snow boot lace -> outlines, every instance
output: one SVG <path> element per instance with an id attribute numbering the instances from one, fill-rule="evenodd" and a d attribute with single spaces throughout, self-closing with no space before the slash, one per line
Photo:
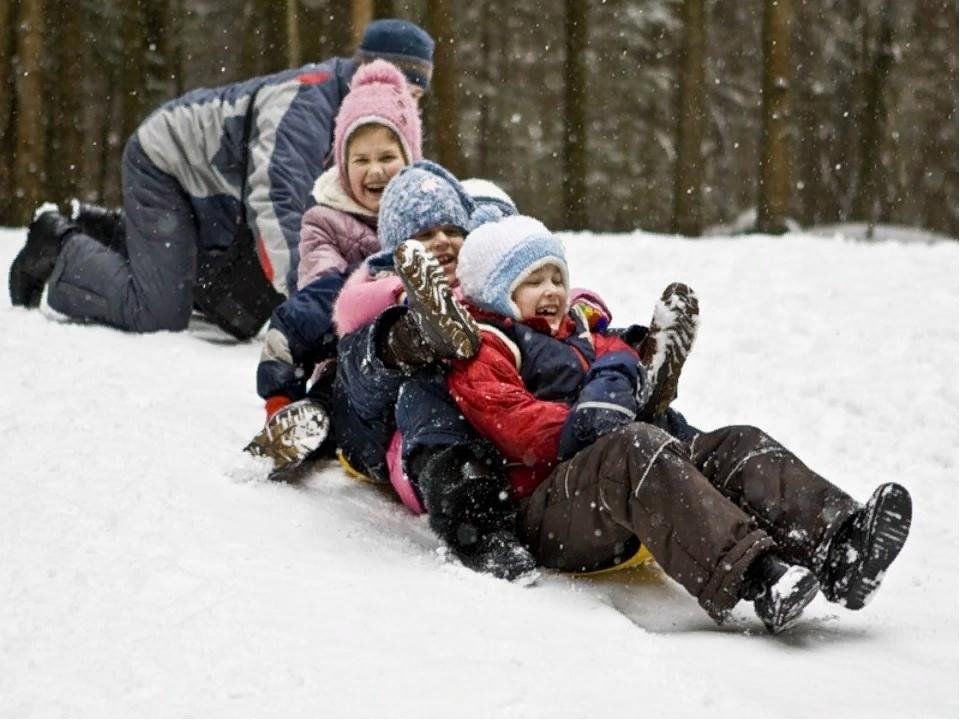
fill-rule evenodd
<path id="1" fill-rule="evenodd" d="M 872 600 L 888 568 L 901 550 L 908 536 L 912 517 L 912 501 L 907 489 L 895 482 L 878 486 L 864 507 L 848 519 L 830 540 L 825 562 L 819 576 L 826 598 L 852 610 L 860 610 Z"/>
<path id="2" fill-rule="evenodd" d="M 421 332 L 426 340 L 441 357 L 467 359 L 479 351 L 480 335 L 477 324 L 453 294 L 442 268 L 421 243 L 415 240 L 409 240 L 400 244 L 394 253 L 395 267 L 407 293 L 408 301 Z"/>

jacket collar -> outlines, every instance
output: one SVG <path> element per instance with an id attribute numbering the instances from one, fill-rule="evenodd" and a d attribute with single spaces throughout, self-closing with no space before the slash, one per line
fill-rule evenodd
<path id="1" fill-rule="evenodd" d="M 377 218 L 377 213 L 371 211 L 359 204 L 348 195 L 341 185 L 338 166 L 333 166 L 322 173 L 315 183 L 312 192 L 314 199 L 319 204 L 354 215 L 358 215 L 368 218 Z"/>

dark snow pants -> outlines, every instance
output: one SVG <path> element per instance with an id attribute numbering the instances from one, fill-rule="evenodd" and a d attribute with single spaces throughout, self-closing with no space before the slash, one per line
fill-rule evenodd
<path id="1" fill-rule="evenodd" d="M 122 161 L 123 207 L 128 258 L 115 252 L 93 238 L 80 233 L 73 234 L 66 242 L 49 283 L 48 302 L 53 309 L 72 318 L 91 320 L 137 332 L 185 329 L 192 312 L 198 241 L 194 212 L 190 200 L 175 178 L 155 168 L 134 136 L 127 142 Z"/>
<path id="2" fill-rule="evenodd" d="M 521 502 L 520 525 L 523 538 L 542 565 L 568 571 L 587 571 L 615 565 L 634 538 L 640 539 L 667 574 L 682 585 L 716 620 L 736 604 L 745 571 L 757 556 L 773 548 L 785 560 L 819 570 L 828 538 L 859 507 L 851 497 L 806 467 L 788 450 L 757 428 L 746 426 L 727 427 L 697 436 L 691 444 L 683 443 L 652 425 L 635 422 L 610 433 L 555 468 L 531 496 Z"/>

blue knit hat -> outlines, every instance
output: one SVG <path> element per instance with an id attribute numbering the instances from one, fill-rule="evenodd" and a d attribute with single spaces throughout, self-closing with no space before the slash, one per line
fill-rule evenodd
<path id="1" fill-rule="evenodd" d="M 519 309 L 512 297 L 514 291 L 528 276 L 545 265 L 554 264 L 561 270 L 565 287 L 570 288 L 568 270 L 563 243 L 538 220 L 524 215 L 514 215 L 483 224 L 468 235 L 459 253 L 457 273 L 463 293 L 472 303 L 485 310 L 517 320 L 522 320 Z"/>
<path id="2" fill-rule="evenodd" d="M 416 25 L 408 21 L 397 19 L 383 19 L 374 21 L 367 25 L 356 55 L 361 62 L 368 62 L 377 58 L 385 59 L 399 68 L 406 76 L 410 83 L 417 85 L 425 90 L 429 89 L 433 66 L 432 62 L 435 43 L 428 33 Z"/>
<path id="3" fill-rule="evenodd" d="M 423 160 L 403 168 L 388 183 L 382 196 L 378 216 L 378 239 L 383 250 L 368 259 L 368 264 L 373 272 L 393 266 L 393 252 L 400 243 L 432 228 L 443 225 L 451 225 L 462 229 L 465 235 L 471 228 L 470 216 L 477 207 L 455 176 L 443 167 L 431 161 Z"/>

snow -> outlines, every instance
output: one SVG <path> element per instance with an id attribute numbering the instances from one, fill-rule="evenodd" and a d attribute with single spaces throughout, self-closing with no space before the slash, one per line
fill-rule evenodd
<path id="1" fill-rule="evenodd" d="M 520 587 L 469 572 L 446 557 L 422 519 L 413 517 L 380 488 L 346 477 L 335 465 L 320 469 L 296 487 L 253 480 L 238 451 L 261 426 L 263 410 L 253 385 L 259 345 L 234 343 L 201 325 L 181 334 L 132 335 L 97 326 L 59 323 L 0 299 L 0 365 L 4 378 L 0 419 L 0 716 L 734 716 L 885 717 L 958 716 L 958 245 L 953 242 L 853 242 L 837 228 L 827 235 L 745 236 L 684 240 L 658 235 L 567 235 L 573 284 L 601 290 L 619 322 L 648 322 L 656 298 L 669 282 L 682 279 L 698 291 L 701 313 L 699 338 L 684 371 L 677 407 L 701 428 L 743 422 L 761 426 L 861 501 L 882 481 L 899 480 L 914 493 L 914 528 L 873 603 L 856 613 L 817 598 L 794 629 L 772 638 L 744 602 L 727 625 L 717 628 L 682 590 L 651 568 L 588 580 L 545 573 L 534 587 Z M 0 230 L 0 268 L 6 269 L 24 240 L 23 229 Z"/>

